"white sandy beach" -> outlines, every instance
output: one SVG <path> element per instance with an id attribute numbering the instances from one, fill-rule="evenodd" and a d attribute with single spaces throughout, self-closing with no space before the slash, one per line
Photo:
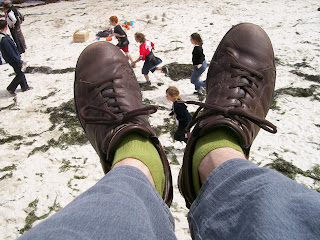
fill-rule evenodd
<path id="1" fill-rule="evenodd" d="M 284 94 L 277 95 L 277 108 L 269 111 L 267 119 L 278 126 L 278 133 L 274 135 L 261 130 L 251 149 L 250 160 L 262 166 L 273 162 L 277 159 L 283 159 L 304 171 L 311 170 L 320 162 L 320 70 L 320 20 L 319 1 L 277 0 L 263 1 L 245 0 L 236 2 L 228 0 L 205 1 L 177 0 L 150 1 L 140 0 L 131 1 L 127 0 L 74 0 L 55 3 L 39 6 L 27 7 L 27 3 L 15 6 L 25 7 L 19 9 L 25 16 L 25 21 L 21 26 L 28 48 L 22 58 L 28 61 L 29 67 L 49 67 L 53 70 L 71 69 L 65 73 L 49 74 L 38 72 L 26 73 L 26 78 L 33 90 L 24 92 L 18 87 L 16 97 L 12 97 L 5 89 L 15 76 L 13 70 L 8 64 L 0 65 L 0 171 L 0 239 L 15 239 L 25 230 L 39 222 L 65 206 L 81 193 L 97 182 L 103 175 L 98 156 L 88 142 L 83 145 L 63 144 L 63 147 L 51 146 L 46 149 L 38 150 L 44 145 L 48 146 L 69 130 L 61 121 L 53 128 L 50 118 L 54 109 L 73 99 L 74 68 L 80 54 L 85 47 L 96 41 L 96 33 L 106 28 L 110 16 L 115 15 L 120 19 L 125 15 L 125 20 L 134 21 L 133 27 L 127 32 L 130 42 L 130 52 L 135 60 L 138 56 L 139 46 L 134 40 L 134 33 L 138 31 L 143 32 L 155 45 L 155 55 L 163 59 L 163 65 L 175 62 L 182 64 L 191 64 L 191 59 L 193 46 L 188 39 L 193 32 L 200 33 L 205 43 L 203 47 L 207 62 L 211 60 L 215 50 L 223 36 L 232 26 L 242 22 L 250 22 L 261 26 L 267 33 L 272 41 L 277 62 L 277 75 L 276 90 L 297 88 L 312 91 L 309 97 L 300 97 Z M 178 86 L 184 100 L 198 100 L 197 96 L 193 95 L 194 86 L 189 78 L 174 81 L 160 72 L 149 75 L 155 90 L 143 91 L 143 99 L 162 107 L 150 117 L 152 127 L 162 127 L 172 105 L 165 97 L 165 89 L 171 85 Z M 171 164 L 174 186 L 174 197 L 171 209 L 175 219 L 175 232 L 179 240 L 190 239 L 186 216 L 188 211 L 177 187 L 177 178 L 182 161 L 185 144 L 173 140 L 168 132 L 159 136 L 162 145 L 171 151 L 168 155 L 169 163 L 177 157 L 179 164 Z M 73 43 L 73 33 L 79 29 L 87 29 L 91 35 L 85 43 Z M 320 182 L 298 174 L 295 180 L 313 189 L 320 189 Z M 143 63 L 139 62 L 134 70 L 139 82 L 145 81 L 141 71 Z M 188 110 L 193 113 L 197 107 L 189 105 Z M 202 76 L 203 81 L 206 77 L 206 72 Z M 116 38 L 111 42 L 116 44 Z M 71 117 L 76 115 L 70 112 Z"/>

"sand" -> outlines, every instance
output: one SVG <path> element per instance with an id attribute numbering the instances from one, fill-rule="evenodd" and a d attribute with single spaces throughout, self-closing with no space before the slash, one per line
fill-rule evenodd
<path id="1" fill-rule="evenodd" d="M 138 45 L 134 40 L 133 34 L 139 30 L 155 43 L 155 55 L 163 59 L 163 65 L 175 62 L 182 64 L 191 64 L 191 55 L 193 47 L 188 37 L 195 31 L 201 34 L 205 42 L 203 46 L 207 61 L 210 61 L 218 44 L 224 35 L 232 26 L 241 22 L 250 22 L 260 25 L 268 34 L 272 42 L 277 62 L 276 107 L 268 112 L 267 119 L 278 126 L 278 133 L 274 135 L 261 130 L 252 147 L 250 160 L 263 167 L 278 160 L 283 160 L 292 164 L 303 171 L 311 170 L 319 164 L 320 134 L 319 70 L 320 64 L 319 2 L 314 0 L 300 1 L 288 1 L 280 0 L 262 1 L 244 0 L 239 3 L 227 0 L 214 1 L 166 0 L 156 2 L 143 0 L 127 1 L 81 0 L 77 1 L 64 1 L 40 6 L 28 7 L 28 3 L 19 5 L 25 18 L 22 28 L 28 48 L 22 59 L 27 60 L 30 67 L 26 74 L 27 81 L 34 89 L 25 93 L 18 89 L 16 97 L 10 96 L 5 89 L 15 75 L 8 64 L 0 65 L 0 119 L 1 125 L 0 160 L 0 239 L 14 239 L 27 230 L 65 206 L 81 193 L 97 182 L 103 175 L 98 156 L 88 142 L 84 144 L 74 144 L 63 142 L 60 137 L 73 130 L 64 125 L 65 115 L 57 119 L 57 124 L 53 125 L 52 120 L 56 113 L 67 113 L 75 123 L 75 113 L 61 106 L 67 102 L 72 107 L 73 93 L 74 69 L 78 57 L 84 48 L 97 40 L 95 34 L 107 27 L 109 16 L 114 15 L 135 23 L 127 33 L 130 41 L 130 52 L 135 60 L 138 56 Z M 176 228 L 175 232 L 178 239 L 190 239 L 186 216 L 188 211 L 177 187 L 177 177 L 182 161 L 185 144 L 173 141 L 169 133 L 165 133 L 165 119 L 174 122 L 168 115 L 172 104 L 165 99 L 165 91 L 168 86 L 173 85 L 179 88 L 185 100 L 198 100 L 197 96 L 193 95 L 194 86 L 190 82 L 189 78 L 174 81 L 160 72 L 150 74 L 153 90 L 143 91 L 143 100 L 161 106 L 160 110 L 150 117 L 151 126 L 162 129 L 160 140 L 169 152 L 168 156 L 170 163 L 177 158 L 178 164 L 171 163 L 174 186 L 174 197 L 171 209 L 175 219 Z M 310 188 L 319 190 L 320 184 L 312 178 L 297 174 L 296 180 Z M 72 42 L 73 33 L 77 30 L 89 30 L 90 36 L 86 42 L 76 43 Z M 145 82 L 141 72 L 142 62 L 139 62 L 134 70 L 139 82 Z M 42 73 L 36 70 L 40 67 L 49 67 L 53 72 Z M 191 105 L 187 107 L 191 113 L 197 109 Z M 295 96 L 299 90 L 309 94 Z M 74 128 L 81 135 L 81 128 Z M 203 81 L 206 76 L 206 71 L 202 76 Z"/>

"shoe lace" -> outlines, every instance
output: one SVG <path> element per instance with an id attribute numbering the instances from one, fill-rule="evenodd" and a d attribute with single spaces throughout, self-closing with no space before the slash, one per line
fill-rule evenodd
<path id="1" fill-rule="evenodd" d="M 227 118 L 233 119 L 240 123 L 244 119 L 249 121 L 257 125 L 261 128 L 271 133 L 277 133 L 277 127 L 270 122 L 263 118 L 258 117 L 254 115 L 243 110 L 242 106 L 246 103 L 244 98 L 238 96 L 238 105 L 236 102 L 231 106 L 232 108 L 218 106 L 218 105 L 211 104 L 194 101 L 185 101 L 185 103 L 190 104 L 198 105 L 199 107 L 193 116 L 191 121 L 186 129 L 190 130 L 193 125 L 202 120 L 210 116 L 215 115 L 222 115 Z M 255 95 L 255 90 L 252 88 L 253 84 L 258 88 L 259 86 L 259 81 L 263 80 L 263 75 L 257 71 L 239 63 L 231 63 L 231 67 L 241 70 L 237 71 L 231 75 L 232 78 L 241 76 L 240 82 L 236 82 L 229 88 L 236 88 L 240 87 L 243 91 L 243 96 L 247 92 L 253 99 Z M 199 112 L 203 109 L 209 110 L 199 116 Z M 239 106 L 239 101 L 241 103 Z"/>
<path id="2" fill-rule="evenodd" d="M 93 88 L 96 93 L 96 97 L 100 93 L 102 96 L 101 100 L 94 105 L 89 105 L 85 106 L 81 109 L 79 113 L 86 124 L 103 124 L 118 125 L 123 124 L 129 122 L 134 118 L 138 116 L 145 115 L 149 115 L 155 113 L 157 110 L 157 106 L 149 106 L 141 108 L 126 112 L 122 107 L 122 106 L 126 105 L 116 100 L 118 99 L 126 97 L 114 91 L 115 88 L 122 88 L 122 86 L 114 82 L 115 79 L 121 78 L 121 76 L 115 76 L 114 78 L 106 80 L 100 87 L 100 83 L 97 83 L 97 86 Z M 99 112 L 101 113 L 101 116 L 92 116 L 92 111 Z M 107 107 L 103 106 L 106 102 Z"/>

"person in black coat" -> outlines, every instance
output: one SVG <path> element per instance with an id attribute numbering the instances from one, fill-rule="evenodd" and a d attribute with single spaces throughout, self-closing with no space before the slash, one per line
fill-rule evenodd
<path id="1" fill-rule="evenodd" d="M 6 20 L 0 20 L 0 50 L 2 54 L 3 59 L 10 65 L 12 66 L 16 74 L 15 78 L 13 80 L 9 85 L 7 89 L 10 94 L 15 95 L 15 91 L 19 84 L 21 87 L 22 91 L 26 91 L 32 89 L 32 88 L 28 86 L 25 76 L 23 71 L 21 70 L 24 65 L 25 67 L 27 63 L 22 61 L 20 55 L 20 54 L 14 42 L 9 35 L 6 34 L 8 28 Z"/>
<path id="2" fill-rule="evenodd" d="M 174 135 L 174 139 L 178 141 L 184 141 L 186 144 L 189 134 L 190 133 L 186 131 L 186 128 L 191 120 L 191 114 L 188 112 L 187 107 L 182 101 L 182 99 L 180 96 L 179 90 L 175 87 L 174 86 L 170 86 L 166 91 L 166 97 L 168 100 L 173 102 L 173 106 L 172 111 L 170 114 L 175 116 L 178 122 L 178 128 L 175 133 Z"/>

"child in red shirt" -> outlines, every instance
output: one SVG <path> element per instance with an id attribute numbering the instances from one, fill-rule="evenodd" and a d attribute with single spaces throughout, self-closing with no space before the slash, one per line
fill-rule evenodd
<path id="1" fill-rule="evenodd" d="M 150 70 L 152 73 L 156 70 L 163 70 L 163 68 L 158 66 L 162 61 L 161 59 L 157 57 L 153 54 L 152 50 L 154 50 L 154 45 L 151 41 L 146 39 L 144 34 L 138 32 L 134 34 L 136 42 L 140 43 L 140 55 L 138 59 L 136 61 L 132 62 L 132 67 L 135 67 L 136 63 L 142 60 L 145 61 L 142 70 L 142 75 L 143 73 L 146 79 L 146 83 L 144 84 L 151 85 L 151 83 L 148 74 Z"/>

